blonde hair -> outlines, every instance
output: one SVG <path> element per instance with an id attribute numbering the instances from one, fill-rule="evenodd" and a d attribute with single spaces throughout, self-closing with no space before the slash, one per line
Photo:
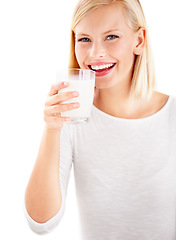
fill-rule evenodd
<path id="1" fill-rule="evenodd" d="M 143 11 L 142 7 L 139 0 L 79 0 L 72 17 L 71 34 L 70 52 L 69 67 L 72 68 L 79 68 L 79 65 L 76 59 L 75 52 L 75 41 L 74 30 L 79 21 L 88 13 L 98 8 L 109 4 L 118 3 L 122 4 L 125 9 L 127 13 L 129 26 L 136 32 L 143 26 L 146 30 L 146 39 L 144 51 L 141 55 L 136 55 L 135 58 L 134 69 L 132 78 L 131 82 L 130 93 L 130 97 L 146 99 L 148 100 L 152 95 L 153 91 L 156 86 L 154 69 L 154 65 L 152 56 L 150 44 L 145 17 Z"/>

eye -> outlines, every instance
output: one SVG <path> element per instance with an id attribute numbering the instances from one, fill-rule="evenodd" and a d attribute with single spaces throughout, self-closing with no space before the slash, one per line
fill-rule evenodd
<path id="1" fill-rule="evenodd" d="M 77 42 L 89 42 L 91 40 L 88 38 L 82 38 L 77 40 L 79 41 Z"/>
<path id="2" fill-rule="evenodd" d="M 107 35 L 107 40 L 112 40 L 120 37 L 116 35 L 109 35 L 108 37 Z"/>

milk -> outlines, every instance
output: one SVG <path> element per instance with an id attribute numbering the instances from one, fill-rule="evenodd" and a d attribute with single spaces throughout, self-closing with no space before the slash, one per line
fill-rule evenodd
<path id="1" fill-rule="evenodd" d="M 78 102 L 80 103 L 80 107 L 79 108 L 67 111 L 61 113 L 61 116 L 66 117 L 71 117 L 73 122 L 75 121 L 76 122 L 87 120 L 90 116 L 92 104 L 93 104 L 94 92 L 95 79 L 83 80 L 74 80 L 70 79 L 69 82 L 70 83 L 68 87 L 60 90 L 60 92 L 64 92 L 77 91 L 79 92 L 79 96 L 63 102 L 61 103 L 69 103 Z M 68 81 L 67 79 L 64 81 Z"/>

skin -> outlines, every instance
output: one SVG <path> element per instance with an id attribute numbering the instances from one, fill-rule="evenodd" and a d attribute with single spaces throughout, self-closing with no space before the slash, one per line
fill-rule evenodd
<path id="1" fill-rule="evenodd" d="M 149 115 L 155 112 L 159 107 L 152 103 L 156 103 L 161 105 L 165 103 L 167 99 L 166 94 L 164 99 L 164 95 L 157 92 L 154 92 L 150 102 L 138 100 L 131 101 L 129 97 L 130 88 L 130 84 L 132 77 L 135 55 L 141 55 L 145 46 L 146 32 L 145 28 L 140 28 L 136 33 L 131 29 L 127 22 L 127 18 L 126 11 L 121 4 L 112 4 L 101 7 L 87 14 L 77 25 L 75 29 L 75 39 L 76 43 L 75 48 L 75 54 L 80 68 L 89 68 L 89 65 L 100 62 L 116 63 L 116 64 L 112 71 L 106 75 L 101 77 L 96 77 L 94 105 L 103 111 L 115 117 L 130 118 L 138 118 Z M 154 105 L 156 109 L 151 109 Z"/>
<path id="2" fill-rule="evenodd" d="M 28 213 L 32 219 L 39 223 L 44 223 L 56 215 L 61 208 L 62 198 L 60 187 L 59 177 L 60 151 L 60 138 L 61 128 L 63 127 L 64 123 L 70 121 L 70 119 L 65 117 L 61 117 L 58 113 L 69 110 L 79 107 L 79 103 L 64 104 L 59 103 L 75 97 L 80 93 L 75 92 L 59 93 L 59 90 L 67 87 L 69 83 L 65 84 L 62 82 L 52 86 L 49 92 L 48 97 L 45 104 L 44 113 L 45 126 L 37 157 L 33 170 L 26 189 L 25 196 L 25 203 L 26 209 Z"/>
<path id="3" fill-rule="evenodd" d="M 150 102 L 135 102 L 129 101 L 129 86 L 131 80 L 135 55 L 141 54 L 144 48 L 146 31 L 143 27 L 136 32 L 132 31 L 126 22 L 126 17 L 125 10 L 119 5 L 109 5 L 98 9 L 85 16 L 78 24 L 75 29 L 76 41 L 75 52 L 80 68 L 89 68 L 89 65 L 95 65 L 99 62 L 105 62 L 116 63 L 115 67 L 107 75 L 100 77 L 96 77 L 96 87 L 95 92 L 94 105 L 103 111 L 113 116 L 128 118 L 138 118 L 152 114 L 160 109 L 164 105 L 167 100 L 167 95 L 162 94 L 155 92 L 152 97 Z M 80 94 L 77 92 L 70 92 L 60 93 L 60 89 L 68 87 L 68 84 L 58 83 L 51 87 L 45 104 L 44 113 L 45 126 L 36 161 L 28 184 L 26 189 L 25 200 L 26 209 L 31 218 L 39 223 L 43 223 L 55 216 L 60 209 L 62 201 L 59 178 L 60 150 L 60 136 L 61 130 L 65 122 L 70 121 L 70 119 L 65 117 L 61 117 L 59 113 L 80 107 L 79 103 L 61 104 L 61 102 L 74 98 Z M 87 38 L 86 42 L 78 40 L 83 39 Z"/>

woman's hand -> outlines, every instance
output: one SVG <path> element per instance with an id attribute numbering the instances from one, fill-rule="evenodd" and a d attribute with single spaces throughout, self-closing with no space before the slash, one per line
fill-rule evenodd
<path id="1" fill-rule="evenodd" d="M 67 117 L 61 117 L 61 113 L 65 111 L 71 110 L 75 109 L 79 107 L 79 103 L 77 102 L 65 104 L 61 103 L 62 102 L 79 96 L 79 93 L 77 92 L 65 92 L 61 93 L 58 91 L 69 86 L 69 82 L 59 82 L 59 83 L 52 86 L 48 95 L 47 102 L 46 100 L 44 111 L 44 121 L 46 122 L 46 126 L 48 129 L 55 130 L 61 130 L 61 129 L 66 121 L 67 122 L 71 121 L 71 118 Z"/>

